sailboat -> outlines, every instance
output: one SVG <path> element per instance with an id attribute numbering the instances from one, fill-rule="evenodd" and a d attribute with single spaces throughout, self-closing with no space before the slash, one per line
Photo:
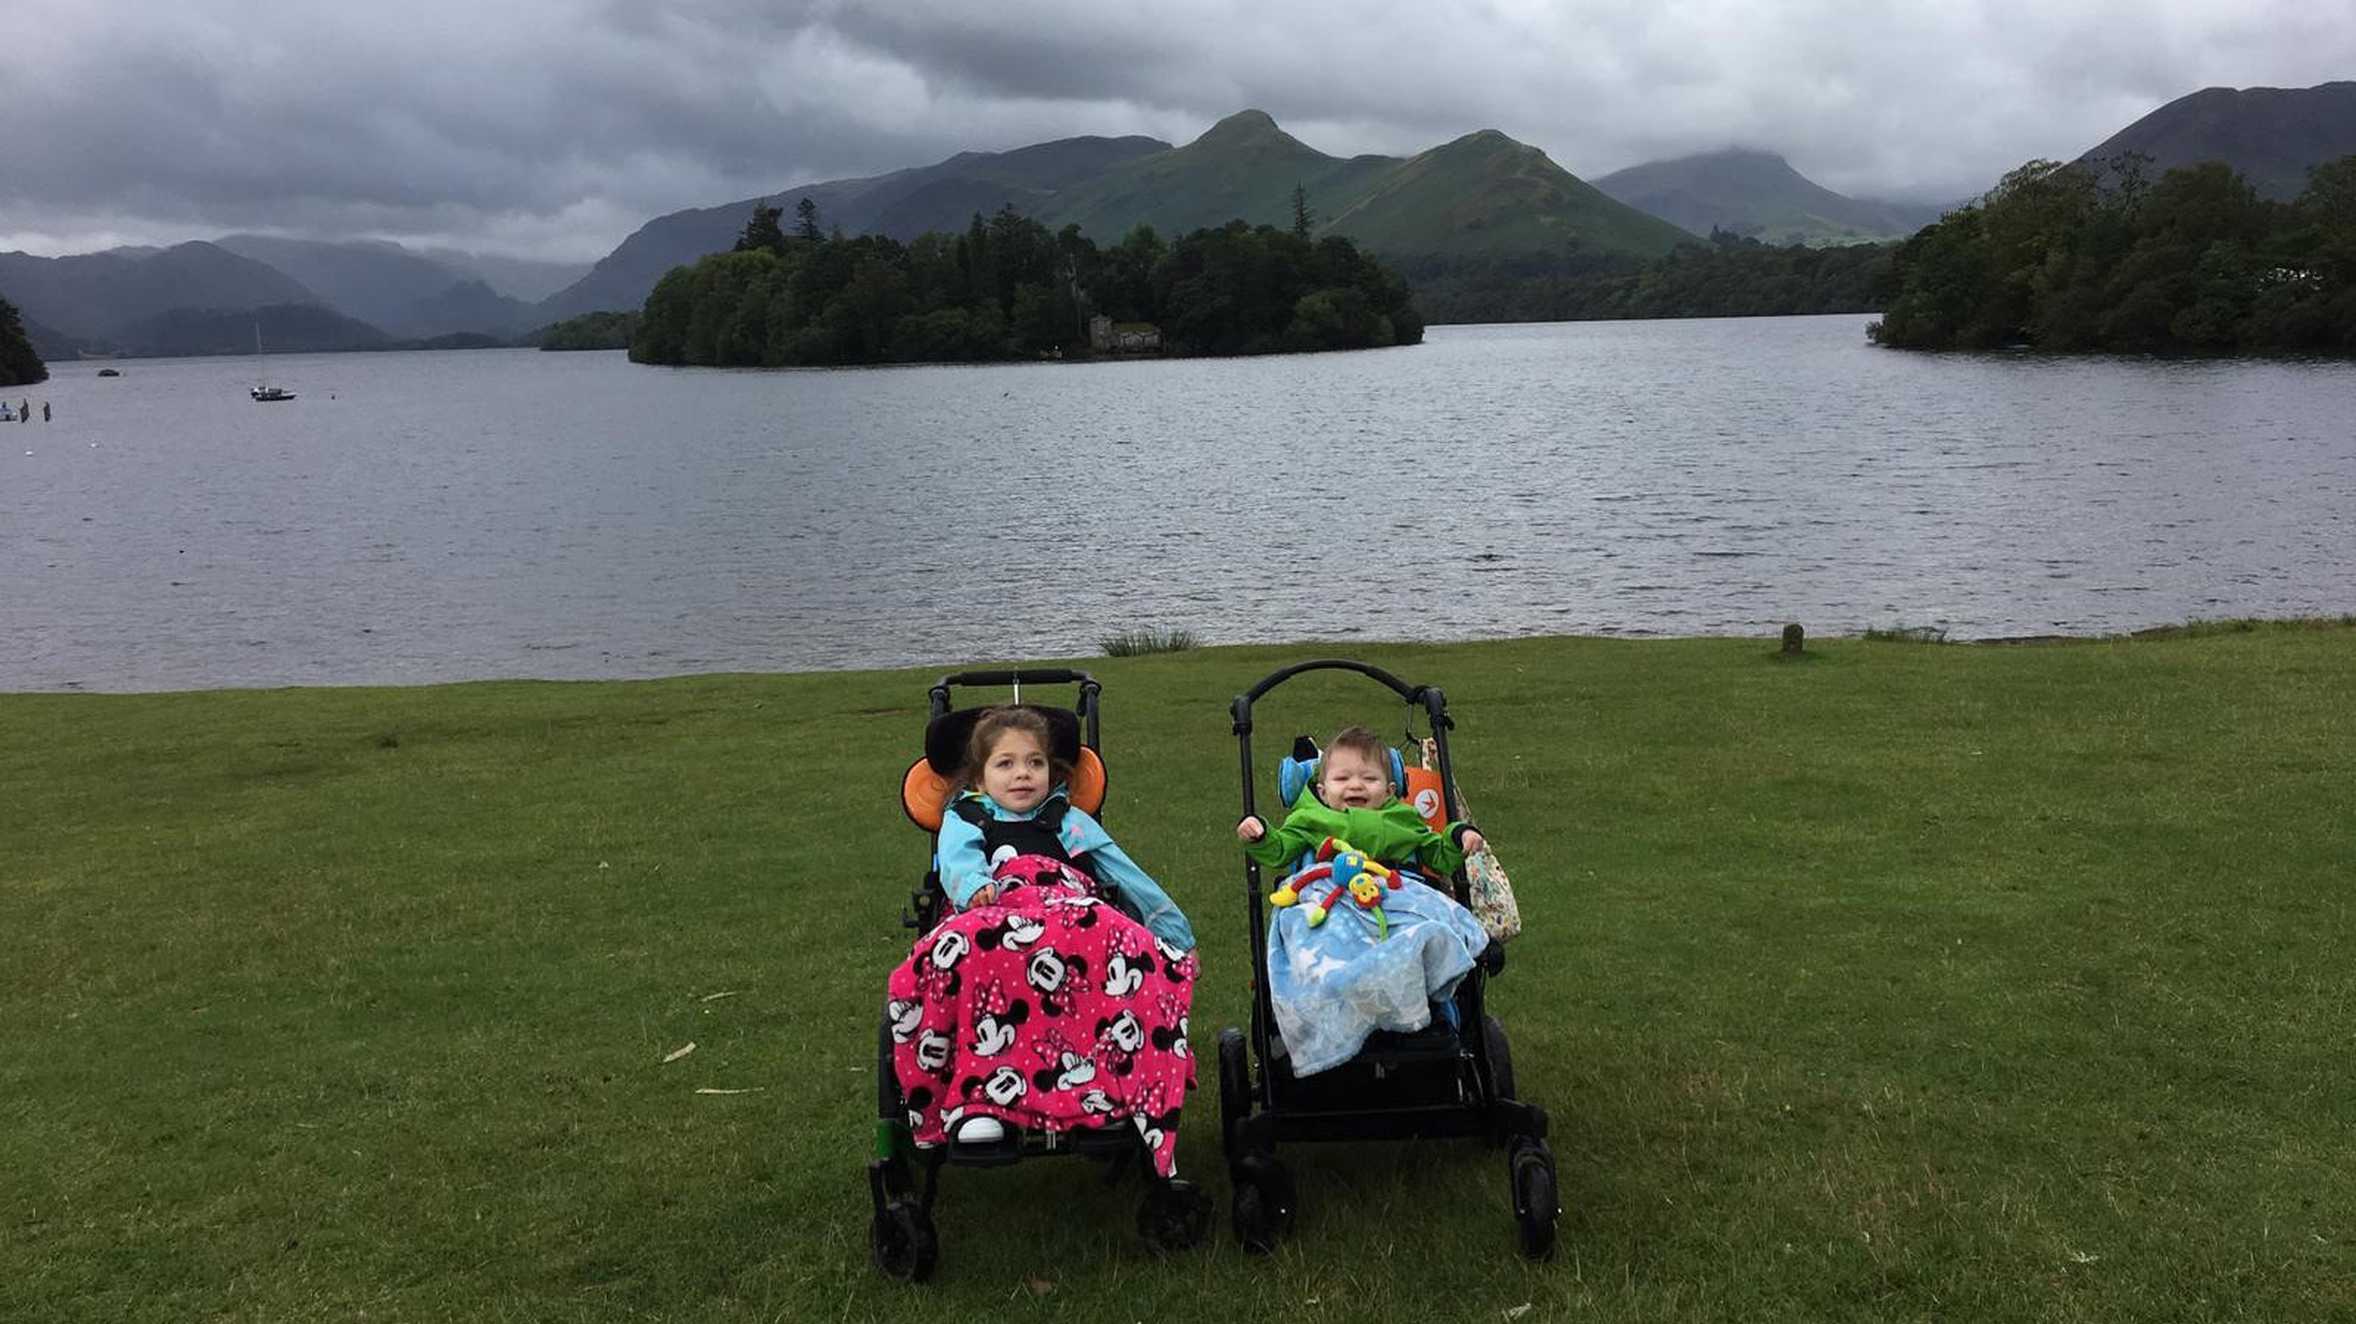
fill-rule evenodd
<path id="1" fill-rule="evenodd" d="M 255 402 L 270 402 L 289 401 L 296 398 L 296 394 L 278 386 L 259 381 L 249 392 Z M 258 318 L 255 323 L 255 352 L 258 358 L 262 352 Z"/>

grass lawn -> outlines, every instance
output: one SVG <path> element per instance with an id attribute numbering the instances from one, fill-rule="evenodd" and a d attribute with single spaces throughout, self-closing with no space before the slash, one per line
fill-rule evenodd
<path id="1" fill-rule="evenodd" d="M 1081 1162 L 945 1174 L 936 1283 L 894 1286 L 865 1262 L 874 1031 L 883 976 L 911 942 L 896 920 L 927 846 L 896 809 L 897 778 L 918 749 L 928 671 L 0 700 L 0 1320 L 1338 1319 L 1709 1320 L 2313 1320 L 2356 1317 L 2356 824 L 2356 628 L 2284 628 L 2015 649 L 1832 640 L 1785 664 L 1768 641 L 1563 639 L 1363 650 L 1362 657 L 1450 693 L 1463 788 L 1515 879 L 1529 927 L 1491 1001 L 1511 1032 L 1522 1092 L 1551 1109 L 1566 1210 L 1553 1263 L 1518 1260 L 1501 1156 L 1474 1144 L 1288 1148 L 1304 1206 L 1294 1238 L 1271 1260 L 1243 1256 L 1227 1231 L 1208 1061 L 1179 1159 L 1221 1206 L 1214 1245 L 1160 1262 L 1134 1240 L 1135 1186 L 1104 1188 Z M 1104 680 L 1109 826 L 1188 910 L 1205 942 L 1195 1041 L 1244 1014 L 1248 969 L 1229 698 L 1314 647 L 1219 649 L 1084 663 Z M 1260 710 L 1263 776 L 1292 733 L 1356 715 L 1397 731 L 1404 710 L 1362 679 L 1321 675 L 1283 687 Z"/>

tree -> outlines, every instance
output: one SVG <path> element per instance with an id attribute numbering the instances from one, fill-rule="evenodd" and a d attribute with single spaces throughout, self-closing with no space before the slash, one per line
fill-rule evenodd
<path id="1" fill-rule="evenodd" d="M 820 227 L 818 207 L 814 200 L 806 195 L 797 203 L 796 212 L 798 220 L 796 233 L 801 238 L 815 243 L 823 240 L 824 234 Z"/>
<path id="2" fill-rule="evenodd" d="M 785 251 L 786 238 L 779 224 L 782 213 L 782 208 L 761 205 L 756 202 L 752 216 L 736 241 L 733 251 L 741 252 L 759 249 L 781 254 Z"/>
<path id="3" fill-rule="evenodd" d="M 754 243 L 670 271 L 650 294 L 630 345 L 634 361 L 702 365 L 772 365 L 992 359 L 1047 353 L 1082 339 L 1090 300 L 1130 320 L 1161 324 L 1167 345 L 1208 353 L 1258 353 L 1418 342 L 1423 332 L 1404 280 L 1338 236 L 1311 243 L 1283 230 L 1236 221 L 1188 235 L 1170 247 L 1142 226 L 1108 252 L 1100 252 L 1075 225 L 1054 232 L 1008 207 L 987 218 L 975 213 L 962 234 L 926 234 L 905 245 L 884 235 L 867 235 L 816 242 L 786 236 L 779 252 L 764 244 L 763 207 L 747 229 Z"/>
<path id="4" fill-rule="evenodd" d="M 22 325 L 17 309 L 4 299 L 0 299 L 0 386 L 30 384 L 46 380 L 48 373 L 45 365 L 32 347 Z"/>
<path id="5" fill-rule="evenodd" d="M 1313 218 L 1309 208 L 1304 187 L 1297 182 L 1292 194 L 1292 222 L 1291 233 L 1297 239 L 1305 241 L 1310 237 Z"/>

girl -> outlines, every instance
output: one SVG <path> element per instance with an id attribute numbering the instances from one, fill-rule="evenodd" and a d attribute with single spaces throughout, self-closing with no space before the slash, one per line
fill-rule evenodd
<path id="1" fill-rule="evenodd" d="M 1002 1141 L 1006 1124 L 1047 1132 L 1132 1124 L 1144 1139 L 1160 1177 L 1173 1176 L 1177 1113 L 1196 1076 L 1186 1028 L 1197 964 L 1192 931 L 1180 910 L 1087 813 L 1068 803 L 1065 786 L 1072 769 L 1055 756 L 1047 721 L 1033 709 L 1001 706 L 977 720 L 937 838 L 936 872 L 956 912 L 920 939 L 887 986 L 895 1070 L 917 1145 Z"/>

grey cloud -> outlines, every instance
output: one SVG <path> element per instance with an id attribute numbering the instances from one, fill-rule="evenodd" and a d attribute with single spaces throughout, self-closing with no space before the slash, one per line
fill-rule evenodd
<path id="1" fill-rule="evenodd" d="M 12 127 L 0 185 L 0 247 L 15 237 L 137 234 L 159 239 L 250 228 L 333 236 L 359 232 L 595 257 L 643 219 L 672 210 L 1074 134 L 1146 133 L 1183 142 L 1231 111 L 1257 105 L 1322 151 L 1409 153 L 1483 127 L 1501 128 L 1588 177 L 1656 157 L 1739 143 L 1783 151 L 1803 172 L 1842 192 L 1950 198 L 1976 193 L 2023 159 L 2074 154 L 2164 101 L 2206 85 L 2308 85 L 2356 70 L 2356 14 L 2299 0 L 1988 0 L 1931 7 L 1851 0 L 1497 0 L 1475 5 L 1184 0 L 1127 8 L 1063 0 L 618 3 L 614 0 L 411 0 L 393 11 L 263 0 L 16 0 L 0 121 Z"/>

